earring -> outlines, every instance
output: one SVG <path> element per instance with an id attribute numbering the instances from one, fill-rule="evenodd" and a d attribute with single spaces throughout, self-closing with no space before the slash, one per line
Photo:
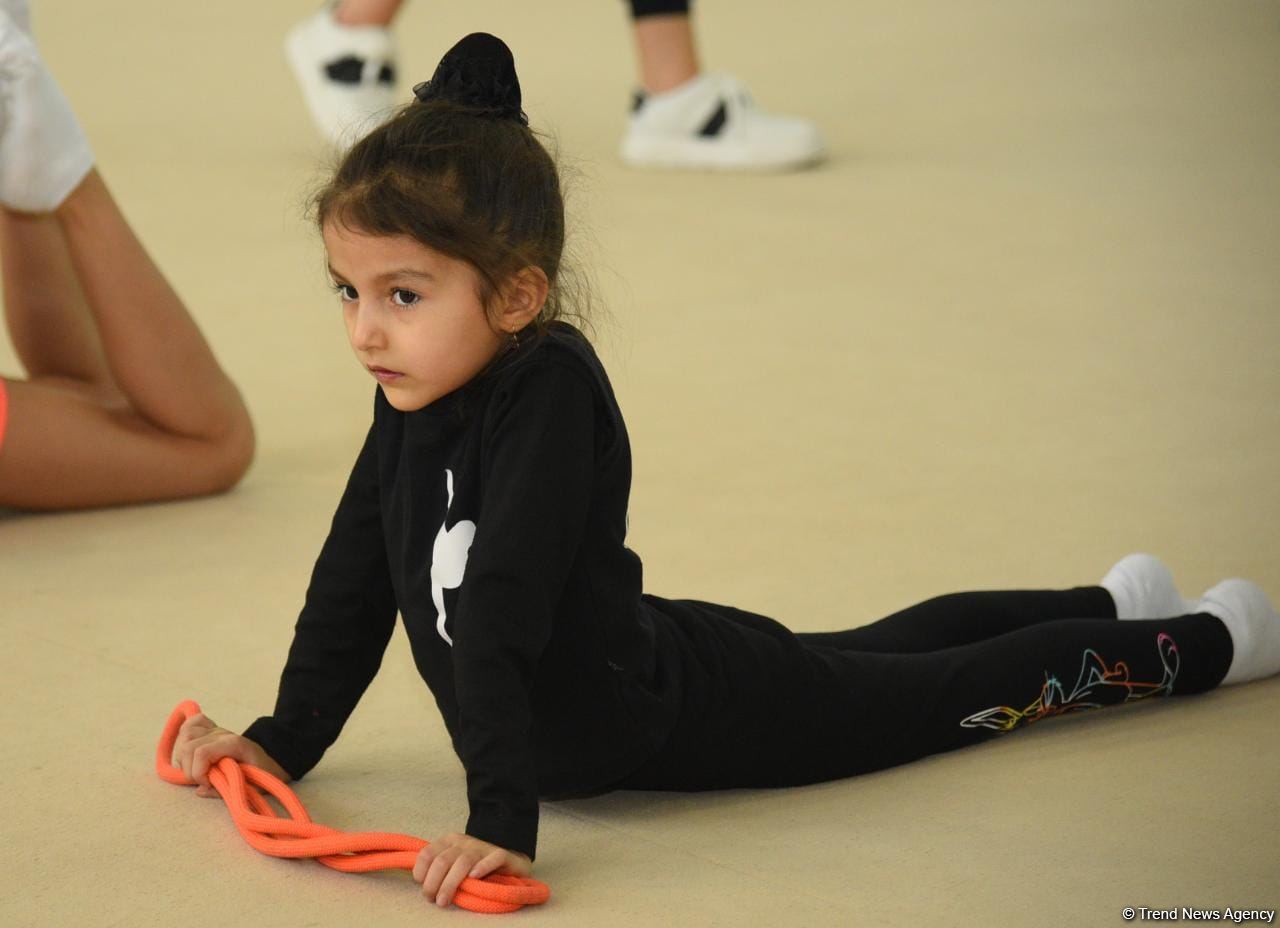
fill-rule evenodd
<path id="1" fill-rule="evenodd" d="M 511 337 L 511 345 L 510 350 L 515 351 L 520 349 L 520 343 L 518 334 L 515 330 L 510 333 Z"/>

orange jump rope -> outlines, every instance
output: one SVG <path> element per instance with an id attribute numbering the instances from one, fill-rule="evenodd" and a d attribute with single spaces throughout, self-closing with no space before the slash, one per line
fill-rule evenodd
<path id="1" fill-rule="evenodd" d="M 345 872 L 365 872 L 387 869 L 412 870 L 419 851 L 429 843 L 423 839 L 403 834 L 372 832 L 348 833 L 313 823 L 300 800 L 286 784 L 265 770 L 224 757 L 209 770 L 210 783 L 223 799 L 238 830 L 250 846 L 267 855 L 284 858 L 315 858 L 320 864 Z M 538 880 L 494 873 L 483 879 L 465 878 L 453 899 L 456 906 L 476 912 L 494 914 L 515 911 L 525 906 L 545 903 L 550 895 L 549 888 Z M 201 711 L 197 703 L 188 699 L 177 706 L 168 719 L 157 748 L 155 765 L 157 774 L 166 781 L 178 785 L 195 785 L 171 760 L 179 728 L 186 719 Z M 288 818 L 279 815 L 261 790 L 275 798 L 288 813 Z"/>

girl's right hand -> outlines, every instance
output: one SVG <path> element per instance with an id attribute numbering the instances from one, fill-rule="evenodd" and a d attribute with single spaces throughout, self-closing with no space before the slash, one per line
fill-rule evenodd
<path id="1" fill-rule="evenodd" d="M 214 797 L 218 794 L 209 783 L 208 772 L 221 758 L 226 757 L 263 769 L 285 782 L 291 779 L 288 773 L 255 742 L 238 734 L 219 727 L 202 713 L 197 713 L 184 721 L 179 730 L 174 747 L 174 761 L 187 777 L 197 783 L 197 796 Z"/>

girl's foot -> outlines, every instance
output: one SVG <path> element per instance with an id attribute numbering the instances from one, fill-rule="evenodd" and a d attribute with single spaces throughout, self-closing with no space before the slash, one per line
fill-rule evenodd
<path id="1" fill-rule="evenodd" d="M 25 19 L 25 5 L 6 1 L 0 8 L 0 204 L 25 212 L 50 212 L 57 208 L 88 173 L 94 162 L 91 150 L 68 102 L 41 59 L 35 45 L 9 11 L 17 12 Z"/>
<path id="2" fill-rule="evenodd" d="M 1149 554 L 1135 553 L 1126 556 L 1113 566 L 1100 583 L 1111 595 L 1115 603 L 1118 618 L 1142 620 L 1170 618 L 1195 613 L 1197 609 L 1194 603 L 1183 598 L 1178 592 L 1169 569 L 1157 558 Z"/>
<path id="3" fill-rule="evenodd" d="M 1221 620 L 1230 633 L 1234 651 L 1231 665 L 1221 684 L 1226 685 L 1259 679 L 1280 673 L 1280 617 L 1261 588 L 1248 580 L 1228 579 L 1208 590 L 1200 600 L 1195 611 L 1212 614 Z"/>
<path id="4" fill-rule="evenodd" d="M 286 36 L 286 53 L 316 126 L 327 139 L 340 147 L 348 146 L 373 127 L 377 118 L 386 115 L 395 106 L 396 52 L 390 29 L 372 25 L 350 26 L 337 23 L 330 5 L 326 6 L 293 27 Z"/>
<path id="5" fill-rule="evenodd" d="M 771 115 L 758 109 L 745 89 L 733 76 L 706 72 L 669 91 L 647 96 L 638 92 L 621 149 L 622 160 L 632 166 L 732 170 L 787 170 L 811 164 L 824 157 L 824 144 L 815 124 L 803 119 Z"/>

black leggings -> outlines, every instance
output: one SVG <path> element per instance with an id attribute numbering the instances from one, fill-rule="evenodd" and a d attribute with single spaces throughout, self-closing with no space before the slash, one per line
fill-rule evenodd
<path id="1" fill-rule="evenodd" d="M 677 14 L 688 14 L 690 5 L 689 0 L 629 0 L 632 12 L 633 19 L 638 19 L 647 16 Z"/>
<path id="2" fill-rule="evenodd" d="M 668 742 L 646 764 L 618 784 L 620 788 L 689 790 L 800 785 L 864 773 L 977 743 L 1048 717 L 1153 697 L 1206 692 L 1225 676 L 1234 651 L 1222 621 L 1206 614 L 1151 621 L 1117 621 L 1112 596 L 1099 586 L 1068 590 L 961 593 L 935 598 L 863 627 L 841 632 L 794 634 L 769 618 L 714 604 L 644 597 L 660 629 L 682 653 L 682 714 Z"/>

